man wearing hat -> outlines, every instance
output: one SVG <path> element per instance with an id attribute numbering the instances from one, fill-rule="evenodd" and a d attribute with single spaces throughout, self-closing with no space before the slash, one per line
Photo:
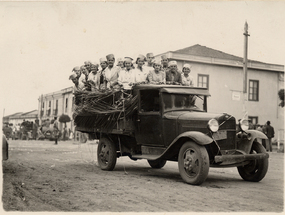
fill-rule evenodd
<path id="1" fill-rule="evenodd" d="M 168 59 L 166 55 L 162 55 L 161 58 L 162 69 L 164 72 L 168 71 Z"/>
<path id="2" fill-rule="evenodd" d="M 105 83 L 104 78 L 105 80 L 105 70 L 107 67 L 108 66 L 107 59 L 106 57 L 102 57 L 101 59 L 100 57 L 100 62 L 101 70 L 98 72 L 100 77 L 100 81 L 98 82 L 100 82 L 99 89 L 106 89 Z"/>
<path id="3" fill-rule="evenodd" d="M 153 65 L 154 60 L 154 56 L 153 53 L 148 53 L 147 52 L 146 57 L 147 65 L 146 63 L 145 67 L 149 72 L 154 70 Z"/>
<path id="4" fill-rule="evenodd" d="M 85 61 L 84 64 L 85 67 L 88 71 L 90 74 L 91 68 L 91 61 Z"/>
<path id="5" fill-rule="evenodd" d="M 119 89 L 118 81 L 118 77 L 120 69 L 120 67 L 116 66 L 114 66 L 115 60 L 115 58 L 113 54 L 110 54 L 106 56 L 107 61 L 108 65 L 108 66 L 105 70 L 105 80 L 107 89 Z"/>
<path id="6" fill-rule="evenodd" d="M 166 84 L 169 84 L 178 85 L 182 84 L 182 79 L 180 71 L 179 73 L 177 67 L 177 62 L 175 61 L 170 61 L 168 65 L 169 65 L 169 69 L 170 70 L 166 71 Z"/>
<path id="7" fill-rule="evenodd" d="M 122 58 L 118 58 L 117 62 L 117 66 L 121 68 L 122 70 L 124 67 L 124 59 Z"/>
<path id="8" fill-rule="evenodd" d="M 84 86 L 82 83 L 80 86 L 79 81 L 75 73 L 73 73 L 69 76 L 69 80 L 71 80 L 74 84 L 74 86 L 73 91 L 78 90 L 84 90 Z"/>
<path id="9" fill-rule="evenodd" d="M 83 81 L 84 82 L 83 80 L 85 79 L 85 76 L 81 74 L 81 70 L 80 67 L 76 66 L 78 67 L 74 67 L 72 71 L 73 73 L 74 71 L 73 75 L 74 73 L 73 78 L 75 74 L 75 78 L 76 77 L 78 83 L 77 84 L 77 88 L 80 89 L 84 89 L 84 85 Z M 71 77 L 70 80 L 72 80 Z M 73 82 L 74 84 L 74 81 Z"/>
<path id="10" fill-rule="evenodd" d="M 90 83 L 91 87 L 91 91 L 94 91 L 99 89 L 100 83 L 100 73 L 99 75 L 98 70 L 99 64 L 97 63 L 92 63 L 91 66 L 91 71 L 88 76 L 88 82 Z"/>

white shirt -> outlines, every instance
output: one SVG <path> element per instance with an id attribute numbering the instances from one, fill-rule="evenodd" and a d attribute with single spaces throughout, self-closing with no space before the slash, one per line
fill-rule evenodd
<path id="1" fill-rule="evenodd" d="M 128 71 L 125 69 L 121 70 L 120 70 L 118 79 L 118 83 L 123 86 L 124 89 L 128 89 L 128 90 L 132 88 L 133 87 L 128 84 L 132 83 L 135 83 L 135 76 L 134 71 L 135 70 L 131 69 Z"/>
<path id="2" fill-rule="evenodd" d="M 188 75 L 188 78 L 187 76 L 186 78 L 184 74 L 181 74 L 182 80 L 182 85 L 187 86 L 195 87 L 194 86 L 194 78 L 192 76 Z"/>
<path id="3" fill-rule="evenodd" d="M 119 74 L 121 68 L 117 66 L 113 66 L 111 69 L 108 67 L 104 70 L 105 74 L 105 79 L 107 82 L 107 88 L 111 88 L 109 87 L 116 82 L 117 82 L 118 78 L 118 74 Z"/>
<path id="4" fill-rule="evenodd" d="M 135 82 L 137 83 L 140 82 L 147 82 L 147 76 L 149 72 L 145 67 L 144 68 L 143 66 L 141 71 L 139 68 L 134 69 L 135 78 Z"/>
<path id="5" fill-rule="evenodd" d="M 91 90 L 94 91 L 95 89 L 99 89 L 100 81 L 100 74 L 98 72 L 95 74 L 92 72 L 90 72 L 88 76 L 88 80 L 92 82 L 91 86 Z"/>

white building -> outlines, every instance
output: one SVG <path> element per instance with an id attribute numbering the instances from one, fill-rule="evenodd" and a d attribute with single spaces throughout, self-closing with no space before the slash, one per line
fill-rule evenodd
<path id="1" fill-rule="evenodd" d="M 70 87 L 58 91 L 43 95 L 40 96 L 38 100 L 38 116 L 40 125 L 41 125 L 43 121 L 49 119 L 50 122 L 55 117 L 59 118 L 62 114 L 68 115 L 72 121 L 67 123 L 67 130 L 69 129 L 73 130 L 74 128 L 72 114 L 74 106 L 74 100 L 73 89 L 74 88 Z M 60 123 L 59 122 L 59 127 L 62 131 L 63 125 L 64 124 Z"/>
<path id="2" fill-rule="evenodd" d="M 280 101 L 278 95 L 278 91 L 284 88 L 284 65 L 269 64 L 252 60 L 248 60 L 247 89 L 246 95 L 243 92 L 243 58 L 232 55 L 197 44 L 193 46 L 175 51 L 170 51 L 156 56 L 157 59 L 160 59 L 161 55 L 165 55 L 171 60 L 176 60 L 181 71 L 184 63 L 190 63 L 192 67 L 190 75 L 194 76 L 195 86 L 208 88 L 211 95 L 208 100 L 208 112 L 226 112 L 235 116 L 237 120 L 242 118 L 246 111 L 253 124 L 265 124 L 268 120 L 275 129 L 276 137 L 284 138 L 284 109 L 279 106 Z"/>

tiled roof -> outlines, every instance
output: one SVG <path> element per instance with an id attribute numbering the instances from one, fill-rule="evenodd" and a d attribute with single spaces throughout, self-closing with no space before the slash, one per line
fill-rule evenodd
<path id="1" fill-rule="evenodd" d="M 191 46 L 183 49 L 180 49 L 173 52 L 176 53 L 187 54 L 192 55 L 206 57 L 224 59 L 228 60 L 241 61 L 242 63 L 243 59 L 244 58 L 236 56 L 217 50 L 196 44 L 196 45 Z M 255 62 L 257 62 L 256 60 Z"/>

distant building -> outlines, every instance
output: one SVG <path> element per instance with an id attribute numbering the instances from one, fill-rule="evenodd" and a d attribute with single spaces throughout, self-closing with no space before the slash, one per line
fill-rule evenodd
<path id="1" fill-rule="evenodd" d="M 208 88 L 211 95 L 208 100 L 208 112 L 226 112 L 235 116 L 237 120 L 242 118 L 246 109 L 249 118 L 253 124 L 265 124 L 268 119 L 277 131 L 284 132 L 284 109 L 279 106 L 280 101 L 278 95 L 278 90 L 284 88 L 284 65 L 271 64 L 250 60 L 248 60 L 247 91 L 245 98 L 246 102 L 244 102 L 243 83 L 243 58 L 232 55 L 197 44 L 193 46 L 175 51 L 171 51 L 155 56 L 159 60 L 161 55 L 165 55 L 171 60 L 176 60 L 180 71 L 185 63 L 190 63 L 192 67 L 190 75 L 194 77 L 195 82 L 195 87 L 204 87 Z"/>
<path id="2" fill-rule="evenodd" d="M 38 110 L 32 110 L 34 111 L 24 112 L 20 112 L 10 115 L 3 117 L 3 123 L 7 123 L 15 125 L 17 125 L 21 124 L 24 120 L 26 121 L 35 122 L 35 121 L 38 117 Z"/>
<path id="3" fill-rule="evenodd" d="M 43 121 L 47 120 L 47 118 L 50 122 L 54 117 L 58 117 L 58 118 L 63 114 L 70 116 L 71 122 L 67 123 L 67 130 L 69 129 L 73 130 L 74 129 L 74 125 L 72 115 L 73 110 L 74 106 L 74 100 L 73 89 L 74 88 L 70 87 L 58 91 L 43 95 L 40 96 L 38 100 L 38 112 L 39 124 L 41 125 Z M 63 127 L 62 123 L 59 123 L 60 129 L 64 128 Z"/>

